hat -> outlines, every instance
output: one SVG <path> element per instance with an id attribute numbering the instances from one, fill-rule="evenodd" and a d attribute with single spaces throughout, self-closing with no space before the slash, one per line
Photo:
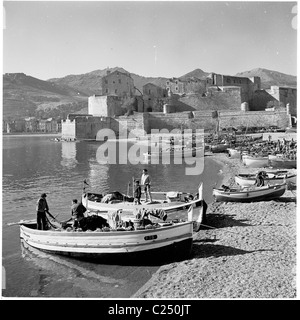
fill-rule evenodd
<path id="1" fill-rule="evenodd" d="M 44 192 L 43 194 L 42 192 L 41 197 L 47 197 L 47 196 Z"/>

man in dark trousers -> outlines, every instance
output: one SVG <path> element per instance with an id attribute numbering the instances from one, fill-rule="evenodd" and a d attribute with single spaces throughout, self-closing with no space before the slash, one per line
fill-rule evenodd
<path id="1" fill-rule="evenodd" d="M 40 230 L 47 230 L 47 226 L 46 213 L 50 214 L 49 212 L 49 208 L 46 199 L 47 195 L 44 193 L 43 193 L 37 202 L 36 211 L 37 209 L 37 229 Z"/>
<path id="2" fill-rule="evenodd" d="M 74 228 L 78 228 L 80 226 L 80 222 L 84 217 L 84 212 L 86 212 L 86 208 L 84 207 L 82 203 L 78 203 L 77 199 L 73 199 L 71 209 L 71 213 L 72 217 L 73 218 L 69 219 L 74 221 L 73 226 Z"/>
<path id="3" fill-rule="evenodd" d="M 141 187 L 139 183 L 139 180 L 136 180 L 135 183 L 134 198 L 135 204 L 141 204 L 140 200 L 141 198 Z"/>

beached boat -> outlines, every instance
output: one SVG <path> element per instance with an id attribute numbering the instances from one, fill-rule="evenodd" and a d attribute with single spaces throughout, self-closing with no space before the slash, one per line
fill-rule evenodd
<path id="1" fill-rule="evenodd" d="M 242 162 L 243 162 L 245 166 L 254 168 L 265 167 L 269 166 L 269 157 L 267 156 L 258 156 L 242 155 Z"/>
<path id="2" fill-rule="evenodd" d="M 195 233 L 199 230 L 201 223 L 205 220 L 206 208 L 207 205 L 203 199 L 203 184 L 201 183 L 195 195 L 188 193 L 174 191 L 164 192 L 157 192 L 151 191 L 152 197 L 157 197 L 151 203 L 141 200 L 141 204 L 135 204 L 133 198 L 116 191 L 103 195 L 98 193 L 86 192 L 82 193 L 82 204 L 86 207 L 89 212 L 95 212 L 108 219 L 112 212 L 122 209 L 122 217 L 129 219 L 133 219 L 137 213 L 145 210 L 153 217 L 157 217 L 165 221 L 181 218 L 186 218 L 189 212 L 190 208 L 192 208 L 192 217 L 190 218 L 194 223 L 194 229 Z"/>
<path id="3" fill-rule="evenodd" d="M 289 172 L 285 170 L 285 171 L 264 172 L 264 176 L 263 176 L 265 183 L 269 185 L 282 184 L 285 182 L 288 184 L 296 184 L 297 176 L 296 174 L 290 173 Z M 240 174 L 235 176 L 235 183 L 242 187 L 249 187 L 254 185 L 255 183 L 256 178 L 256 174 L 244 174 L 240 173 Z"/>
<path id="4" fill-rule="evenodd" d="M 219 153 L 226 152 L 226 151 L 229 147 L 231 145 L 227 144 L 211 144 L 210 147 L 210 151 L 213 153 Z"/>
<path id="5" fill-rule="evenodd" d="M 278 198 L 284 194 L 286 189 L 286 183 L 279 185 L 259 187 L 246 189 L 246 188 L 238 190 L 239 189 L 232 189 L 226 190 L 213 188 L 213 195 L 218 203 L 222 201 L 227 202 L 248 202 L 261 201 L 265 201 Z"/>
<path id="6" fill-rule="evenodd" d="M 279 155 L 269 155 L 269 162 L 270 166 L 276 168 L 280 168 L 291 169 L 296 168 L 297 164 L 297 160 L 295 159 L 291 159 L 287 158 L 283 155 L 277 154 Z"/>
<path id="7" fill-rule="evenodd" d="M 111 230 L 107 229 L 106 231 L 100 230 L 79 232 L 77 231 L 68 231 L 62 228 L 47 230 L 37 230 L 35 222 L 20 224 L 20 236 L 22 240 L 30 246 L 49 253 L 65 255 L 77 258 L 96 259 L 106 263 L 113 259 L 119 262 L 125 261 L 130 262 L 133 257 L 144 259 L 145 255 L 160 259 L 167 255 L 188 255 L 191 251 L 193 239 L 193 221 L 186 221 L 184 222 L 164 222 L 153 224 L 149 227 L 142 228 L 128 231 L 124 229 Z"/>

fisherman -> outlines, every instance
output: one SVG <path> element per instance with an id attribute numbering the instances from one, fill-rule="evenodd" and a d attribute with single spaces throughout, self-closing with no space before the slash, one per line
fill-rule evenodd
<path id="1" fill-rule="evenodd" d="M 38 201 L 37 202 L 36 211 L 37 209 L 37 229 L 40 230 L 46 230 L 48 229 L 46 217 L 46 213 L 50 214 L 49 212 L 49 208 L 46 199 L 47 195 L 44 193 L 42 193 Z"/>
<path id="2" fill-rule="evenodd" d="M 257 176 L 256 174 L 255 186 L 260 187 L 264 186 L 264 183 L 263 172 L 258 172 Z"/>
<path id="3" fill-rule="evenodd" d="M 141 204 L 140 200 L 141 198 L 141 187 L 139 183 L 139 180 L 136 180 L 135 183 L 134 198 L 135 205 L 136 204 Z"/>
<path id="4" fill-rule="evenodd" d="M 86 208 L 84 207 L 82 203 L 78 203 L 77 199 L 73 199 L 72 201 L 71 210 L 71 218 L 63 223 L 63 226 L 66 226 L 67 222 L 72 221 L 73 221 L 73 228 L 77 228 L 80 227 L 80 223 L 81 221 L 84 217 L 84 212 L 86 212 Z"/>
<path id="5" fill-rule="evenodd" d="M 141 185 L 145 186 L 144 187 L 144 189 L 146 200 L 146 202 L 149 202 L 150 200 L 150 204 L 152 202 L 152 198 L 150 190 L 150 186 L 151 182 L 150 177 L 148 173 L 147 169 L 143 169 L 143 173 L 141 177 Z"/>

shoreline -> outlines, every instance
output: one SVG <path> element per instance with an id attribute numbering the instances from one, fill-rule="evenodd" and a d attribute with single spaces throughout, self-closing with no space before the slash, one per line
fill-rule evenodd
<path id="1" fill-rule="evenodd" d="M 287 190 L 281 198 L 275 200 L 247 203 L 213 202 L 208 205 L 206 226 L 201 227 L 200 231 L 195 235 L 191 257 L 187 260 L 161 266 L 152 276 L 149 281 L 130 298 L 137 299 L 185 298 L 196 299 L 275 299 L 281 298 L 292 299 L 297 297 L 296 290 L 296 190 Z M 240 172 L 256 172 L 260 168 L 248 168 L 243 166 L 239 159 L 230 159 L 224 154 L 215 154 L 211 158 L 222 166 L 222 171 L 223 178 L 221 183 L 232 187 L 235 183 L 234 176 Z"/>
<path id="2" fill-rule="evenodd" d="M 31 137 L 35 136 L 42 137 L 46 136 L 47 137 L 49 136 L 53 137 L 57 137 L 61 136 L 61 133 L 27 133 L 21 132 L 23 133 L 3 133 L 2 136 L 5 137 Z"/>

